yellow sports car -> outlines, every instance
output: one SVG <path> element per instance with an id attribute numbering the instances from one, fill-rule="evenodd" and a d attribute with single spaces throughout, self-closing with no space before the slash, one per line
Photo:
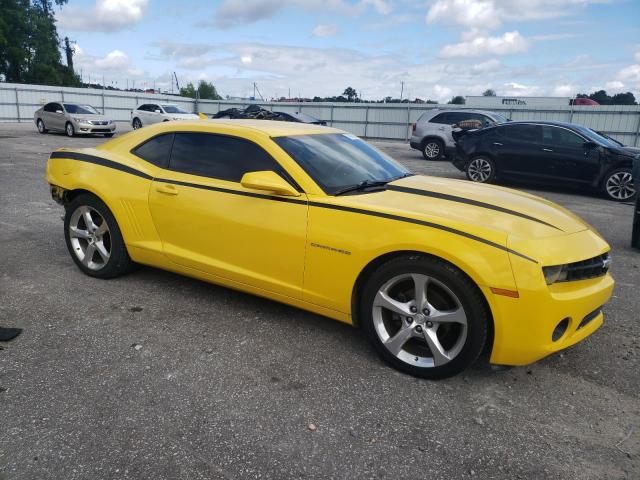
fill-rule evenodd
<path id="1" fill-rule="evenodd" d="M 413 174 L 371 145 L 342 130 L 306 124 L 243 120 L 210 120 L 160 123 L 129 133 L 95 148 L 61 149 L 51 154 L 46 170 L 53 197 L 65 206 L 64 235 L 71 256 L 81 270 L 92 277 L 111 278 L 127 272 L 134 261 L 273 299 L 361 327 L 383 359 L 395 368 L 424 378 L 443 378 L 459 372 L 476 360 L 486 346 L 493 364 L 525 365 L 581 341 L 603 324 L 602 308 L 612 294 L 614 282 L 609 273 L 609 246 L 597 232 L 579 218 L 549 201 L 505 188 Z"/>

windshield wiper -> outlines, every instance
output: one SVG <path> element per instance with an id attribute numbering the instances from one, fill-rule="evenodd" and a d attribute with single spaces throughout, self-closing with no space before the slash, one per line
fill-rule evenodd
<path id="1" fill-rule="evenodd" d="M 393 181 L 413 175 L 412 173 L 408 172 L 398 177 L 380 181 L 373 181 L 365 180 L 357 184 L 348 186 L 341 189 L 334 193 L 334 196 L 338 196 L 347 193 L 355 191 L 364 191 L 365 189 L 384 186 Z"/>

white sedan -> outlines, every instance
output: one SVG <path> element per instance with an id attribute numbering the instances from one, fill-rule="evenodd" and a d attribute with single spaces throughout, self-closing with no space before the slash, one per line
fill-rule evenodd
<path id="1" fill-rule="evenodd" d="M 145 125 L 148 125 L 165 121 L 176 120 L 191 120 L 199 118 L 197 114 L 187 112 L 176 105 L 172 104 L 146 103 L 139 106 L 131 112 L 131 124 L 134 129 L 138 129 Z"/>

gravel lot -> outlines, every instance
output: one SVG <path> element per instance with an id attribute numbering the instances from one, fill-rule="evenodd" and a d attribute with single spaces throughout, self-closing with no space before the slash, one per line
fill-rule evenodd
<path id="1" fill-rule="evenodd" d="M 446 381 L 430 382 L 405 376 L 383 365 L 357 330 L 334 321 L 276 303 L 146 267 L 122 278 L 104 282 L 84 276 L 73 264 L 64 245 L 60 207 L 51 200 L 44 177 L 46 159 L 53 149 L 63 146 L 94 146 L 104 138 L 67 138 L 59 134 L 39 135 L 32 124 L 0 124 L 0 325 L 24 327 L 24 334 L 0 348 L 0 479 L 65 479 L 369 478 L 640 479 L 640 325 L 640 254 L 629 248 L 632 206 L 608 201 L 585 192 L 535 191 L 586 218 L 612 245 L 617 286 L 602 328 L 585 342 L 529 367 L 495 371 L 481 361 L 462 375 Z M 447 162 L 428 163 L 405 143 L 375 142 L 380 147 L 418 173 L 459 178 L 463 176 Z"/>

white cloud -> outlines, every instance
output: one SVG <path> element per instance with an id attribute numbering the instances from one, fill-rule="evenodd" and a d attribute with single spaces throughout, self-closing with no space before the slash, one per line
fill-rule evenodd
<path id="1" fill-rule="evenodd" d="M 487 73 L 496 71 L 501 65 L 500 61 L 496 59 L 490 59 L 490 60 L 473 65 L 470 69 L 475 73 Z"/>
<path id="2" fill-rule="evenodd" d="M 132 63 L 128 55 L 123 52 L 119 50 L 114 50 L 106 55 L 105 57 L 96 59 L 94 63 L 97 68 L 101 70 L 121 70 L 127 67 Z"/>
<path id="3" fill-rule="evenodd" d="M 568 97 L 574 97 L 578 92 L 578 87 L 574 85 L 570 84 L 561 84 L 556 86 L 551 93 L 555 96 Z"/>
<path id="4" fill-rule="evenodd" d="M 338 31 L 337 25 L 333 24 L 319 24 L 314 28 L 312 32 L 314 36 L 319 37 L 326 37 L 335 35 Z"/>
<path id="5" fill-rule="evenodd" d="M 591 3 L 602 3 L 603 0 L 436 0 L 429 8 L 426 18 L 428 23 L 444 23 L 461 25 L 466 27 L 487 30 L 495 29 L 507 21 L 535 20 L 565 16 L 575 14 L 577 8 L 583 7 Z"/>
<path id="6" fill-rule="evenodd" d="M 636 61 L 636 62 L 640 63 L 640 50 L 639 50 L 635 53 L 634 58 Z"/>
<path id="7" fill-rule="evenodd" d="M 505 32 L 502 36 L 495 37 L 479 35 L 472 39 L 465 40 L 455 44 L 444 45 L 440 53 L 442 57 L 474 57 L 486 55 L 505 55 L 517 53 L 527 50 L 529 46 L 529 41 L 520 35 L 519 31 Z"/>
<path id="8" fill-rule="evenodd" d="M 225 0 L 215 9 L 212 25 L 221 28 L 230 28 L 235 26 L 244 25 L 271 18 L 282 12 L 286 8 L 298 8 L 318 12 L 329 12 L 340 15 L 355 16 L 362 14 L 367 8 L 371 8 L 381 15 L 388 15 L 393 10 L 390 2 L 386 0 L 360 0 L 355 3 L 344 0 Z"/>
<path id="9" fill-rule="evenodd" d="M 58 26 L 61 30 L 115 32 L 126 28 L 140 21 L 143 17 L 148 4 L 148 0 L 96 0 L 96 3 L 89 9 L 84 9 L 80 7 L 70 6 L 65 6 L 56 16 Z"/>
<path id="10" fill-rule="evenodd" d="M 533 85 L 526 85 L 515 82 L 508 82 L 504 84 L 504 88 L 500 90 L 501 95 L 508 96 L 533 96 L 540 95 L 541 91 L 540 87 Z"/>

